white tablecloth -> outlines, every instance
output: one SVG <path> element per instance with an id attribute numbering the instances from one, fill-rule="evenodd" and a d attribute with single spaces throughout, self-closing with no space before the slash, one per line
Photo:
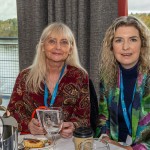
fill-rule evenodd
<path id="1" fill-rule="evenodd" d="M 68 139 L 62 138 L 58 138 L 56 141 L 56 150 L 75 150 L 74 143 L 73 142 L 73 138 L 66 138 Z M 19 135 L 18 140 L 18 142 L 21 142 L 24 137 L 27 138 L 34 138 L 32 139 L 36 138 L 34 139 L 40 138 L 38 139 L 47 138 L 45 136 L 41 135 L 34 135 L 36 136 L 28 134 L 26 135 Z M 109 143 L 110 149 L 111 150 L 124 150 L 124 149 L 114 145 L 110 144 Z M 43 148 L 43 150 L 49 150 L 47 148 Z"/>

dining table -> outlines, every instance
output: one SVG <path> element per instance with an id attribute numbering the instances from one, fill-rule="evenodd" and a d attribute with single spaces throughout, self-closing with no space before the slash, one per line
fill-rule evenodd
<path id="1" fill-rule="evenodd" d="M 75 148 L 73 140 L 74 137 L 68 138 L 63 138 L 58 135 L 57 137 L 56 135 L 56 141 L 55 150 L 75 150 Z M 43 135 L 39 135 L 25 134 L 20 134 L 19 132 L 18 137 L 18 143 L 20 143 L 24 140 L 22 139 L 47 139 L 47 136 Z M 126 149 L 117 146 L 110 143 L 109 142 L 109 146 L 110 150 L 124 150 Z M 30 150 L 53 150 L 53 146 L 46 146 L 42 148 L 33 148 Z"/>

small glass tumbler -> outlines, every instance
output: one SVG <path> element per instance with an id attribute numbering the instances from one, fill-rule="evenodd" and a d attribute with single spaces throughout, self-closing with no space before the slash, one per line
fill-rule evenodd
<path id="1" fill-rule="evenodd" d="M 83 141 L 81 144 L 81 150 L 110 150 L 109 145 L 107 142 L 101 142 L 100 139 L 97 138 L 93 138 L 92 143 L 90 139 L 90 141 L 88 140 Z"/>

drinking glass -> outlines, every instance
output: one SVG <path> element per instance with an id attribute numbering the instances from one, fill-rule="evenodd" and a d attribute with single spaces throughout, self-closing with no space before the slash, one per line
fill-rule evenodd
<path id="1" fill-rule="evenodd" d="M 43 110 L 43 126 L 47 132 L 49 136 L 50 135 L 52 138 L 54 147 L 55 149 L 55 145 L 56 139 L 55 135 L 59 133 L 62 127 L 63 119 L 63 113 L 61 108 L 59 107 L 50 107 L 50 109 Z"/>
<path id="2" fill-rule="evenodd" d="M 86 140 L 81 143 L 81 150 L 110 150 L 109 145 L 107 142 L 101 142 L 100 139 L 96 138 L 93 138 L 93 140 Z"/>

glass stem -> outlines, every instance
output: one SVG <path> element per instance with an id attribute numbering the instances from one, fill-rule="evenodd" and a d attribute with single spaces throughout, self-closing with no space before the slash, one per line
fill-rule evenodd
<path id="1" fill-rule="evenodd" d="M 54 150 L 55 150 L 56 146 L 56 139 L 55 135 L 52 134 L 52 139 L 54 147 Z"/>

